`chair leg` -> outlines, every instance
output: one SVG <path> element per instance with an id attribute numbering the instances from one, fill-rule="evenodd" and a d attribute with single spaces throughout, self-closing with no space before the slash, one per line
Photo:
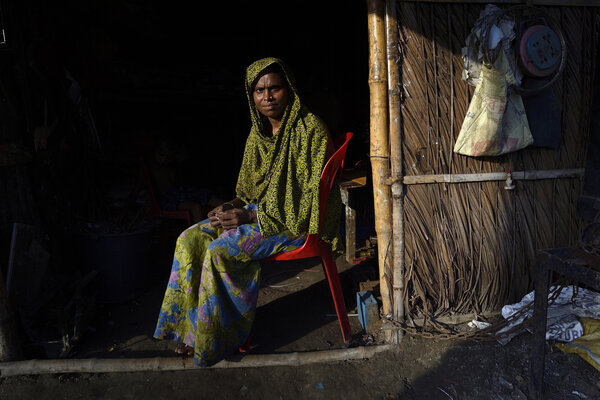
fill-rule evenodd
<path id="1" fill-rule="evenodd" d="M 351 341 L 351 329 L 344 300 L 336 264 L 329 250 L 326 245 L 322 245 L 321 258 L 333 299 L 335 308 L 339 321 L 342 334 L 343 340 L 346 345 Z"/>

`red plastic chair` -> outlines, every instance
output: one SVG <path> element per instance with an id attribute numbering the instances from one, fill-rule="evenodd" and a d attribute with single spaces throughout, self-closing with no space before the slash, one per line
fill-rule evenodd
<path id="1" fill-rule="evenodd" d="M 309 258 L 320 257 L 322 262 L 332 295 L 341 330 L 344 343 L 348 344 L 351 338 L 351 329 L 344 301 L 336 263 L 331 254 L 329 247 L 325 242 L 321 240 L 320 235 L 331 190 L 336 180 L 342 172 L 344 160 L 349 141 L 352 137 L 354 133 L 349 132 L 344 135 L 337 137 L 334 142 L 337 149 L 333 155 L 326 164 L 321 175 L 319 191 L 320 199 L 320 213 L 319 234 L 309 234 L 303 246 L 295 250 L 279 253 L 264 260 L 277 261 L 283 261 Z"/>

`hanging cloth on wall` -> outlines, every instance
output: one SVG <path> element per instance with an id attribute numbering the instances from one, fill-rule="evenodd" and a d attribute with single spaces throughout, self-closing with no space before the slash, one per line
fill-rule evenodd
<path id="1" fill-rule="evenodd" d="M 533 143 L 533 138 L 531 134 L 521 96 L 513 92 L 508 93 L 508 84 L 514 84 L 515 80 L 503 51 L 499 51 L 500 68 L 483 65 L 480 79 L 477 85 L 455 145 L 454 152 L 469 156 L 495 156 L 519 150 Z"/>
<path id="2" fill-rule="evenodd" d="M 530 131 L 522 99 L 510 87 L 521 84 L 521 73 L 513 61 L 512 43 L 515 38 L 515 21 L 495 5 L 488 4 L 479 16 L 466 40 L 466 45 L 462 50 L 464 66 L 462 77 L 469 84 L 476 87 L 453 151 L 468 156 L 496 156 L 521 149 L 533 143 L 533 138 Z"/>

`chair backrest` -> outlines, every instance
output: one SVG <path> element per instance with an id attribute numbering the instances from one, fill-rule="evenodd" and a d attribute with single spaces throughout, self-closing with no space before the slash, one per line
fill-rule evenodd
<path id="1" fill-rule="evenodd" d="M 320 235 L 326 212 L 328 201 L 331 191 L 336 179 L 342 173 L 344 160 L 349 142 L 353 135 L 352 131 L 339 136 L 334 139 L 334 144 L 336 148 L 335 153 L 330 158 L 326 164 L 322 172 L 320 182 L 319 192 L 320 200 L 320 206 L 319 237 Z"/>

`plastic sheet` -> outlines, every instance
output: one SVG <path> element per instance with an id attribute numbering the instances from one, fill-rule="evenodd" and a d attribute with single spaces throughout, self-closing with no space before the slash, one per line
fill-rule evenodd
<path id="1" fill-rule="evenodd" d="M 584 335 L 584 329 L 578 318 L 586 317 L 600 319 L 600 293 L 590 290 L 573 286 L 565 286 L 553 303 L 548 306 L 546 339 L 564 342 L 570 342 Z M 496 333 L 499 337 L 498 342 L 504 345 L 523 330 L 504 335 L 502 334 L 519 325 L 533 315 L 533 306 L 527 311 Z M 504 318 L 509 319 L 529 306 L 533 304 L 534 292 L 530 292 L 518 303 L 506 305 L 502 308 L 502 314 Z M 554 295 L 558 287 L 550 287 L 549 298 Z"/>

